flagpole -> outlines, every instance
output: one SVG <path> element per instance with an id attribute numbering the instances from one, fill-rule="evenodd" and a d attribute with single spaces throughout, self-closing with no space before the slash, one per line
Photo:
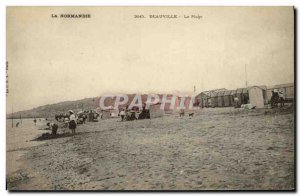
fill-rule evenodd
<path id="1" fill-rule="evenodd" d="M 245 64 L 245 76 L 246 88 L 248 87 L 247 76 L 247 64 Z"/>

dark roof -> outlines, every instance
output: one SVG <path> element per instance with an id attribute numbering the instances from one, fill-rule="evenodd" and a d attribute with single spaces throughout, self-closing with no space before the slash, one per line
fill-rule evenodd
<path id="1" fill-rule="evenodd" d="M 267 86 L 267 89 L 272 89 L 281 88 L 294 87 L 294 83 L 288 83 L 286 84 L 281 84 L 275 85 Z"/>
<path id="2" fill-rule="evenodd" d="M 237 90 L 231 90 L 231 93 L 229 94 L 233 95 L 236 94 Z"/>
<path id="3" fill-rule="evenodd" d="M 218 96 L 216 95 L 220 92 L 223 92 L 228 89 L 222 88 L 221 89 L 217 89 L 206 91 L 204 91 L 197 95 L 197 97 L 201 97 L 205 96 L 209 97 L 213 97 Z"/>
<path id="4" fill-rule="evenodd" d="M 248 90 L 255 87 L 259 88 L 263 90 L 266 90 L 268 88 L 265 86 L 251 86 L 247 88 L 249 89 Z"/>
<path id="5" fill-rule="evenodd" d="M 236 91 L 236 93 L 242 93 L 243 89 L 244 88 L 238 88 Z"/>
<path id="6" fill-rule="evenodd" d="M 221 91 L 217 92 L 217 96 L 223 96 L 226 90 Z"/>
<path id="7" fill-rule="evenodd" d="M 227 90 L 224 92 L 224 96 L 229 95 L 231 95 L 231 91 L 233 90 Z"/>

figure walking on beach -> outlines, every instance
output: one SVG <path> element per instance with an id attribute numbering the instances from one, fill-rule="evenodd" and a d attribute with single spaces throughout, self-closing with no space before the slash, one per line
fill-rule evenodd
<path id="1" fill-rule="evenodd" d="M 69 110 L 70 115 L 69 128 L 70 129 L 72 130 L 72 134 L 75 135 L 76 123 L 76 118 L 74 112 L 71 110 Z"/>

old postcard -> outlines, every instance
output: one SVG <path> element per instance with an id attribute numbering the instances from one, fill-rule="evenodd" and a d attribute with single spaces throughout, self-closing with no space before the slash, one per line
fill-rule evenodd
<path id="1" fill-rule="evenodd" d="M 294 11 L 293 7 L 93 7 L 11 7 L 6 8 L 6 37 L 7 41 L 6 78 L 6 177 L 8 190 L 144 190 L 148 191 L 173 190 L 295 190 L 295 144 Z"/>

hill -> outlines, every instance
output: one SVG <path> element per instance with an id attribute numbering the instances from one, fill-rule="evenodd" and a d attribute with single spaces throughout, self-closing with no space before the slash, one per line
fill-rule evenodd
<path id="1" fill-rule="evenodd" d="M 75 112 L 86 110 L 95 109 L 99 107 L 99 103 L 100 97 L 92 97 L 74 101 L 67 101 L 61 102 L 54 104 L 49 104 L 41 106 L 28 110 L 21 111 L 15 112 L 12 114 L 7 114 L 7 118 L 9 119 L 13 117 L 14 118 L 20 118 L 20 116 L 23 118 L 53 118 L 55 114 L 64 113 L 68 112 L 68 110 L 72 110 Z M 105 99 L 105 104 L 106 106 L 110 105 L 114 105 L 115 98 L 113 99 Z M 134 98 L 135 94 L 127 94 L 129 102 Z M 146 101 L 147 97 L 148 96 L 144 94 L 140 96 L 142 96 L 142 101 Z"/>

